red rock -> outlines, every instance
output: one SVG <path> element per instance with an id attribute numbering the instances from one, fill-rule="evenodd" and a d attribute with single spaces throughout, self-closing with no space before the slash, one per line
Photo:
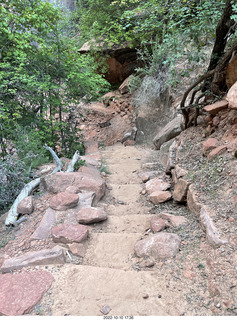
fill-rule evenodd
<path id="1" fill-rule="evenodd" d="M 161 231 L 170 226 L 169 223 L 161 218 L 157 217 L 152 217 L 154 218 L 151 218 L 150 222 L 150 226 L 153 233 L 156 233 Z"/>
<path id="2" fill-rule="evenodd" d="M 63 192 L 59 193 L 51 198 L 49 205 L 52 209 L 61 211 L 66 210 L 73 207 L 77 206 L 79 199 L 79 198 L 78 194 L 75 194 L 71 193 L 64 191 L 66 192 Z"/>
<path id="3" fill-rule="evenodd" d="M 162 218 L 170 221 L 173 226 L 178 226 L 183 225 L 187 223 L 187 219 L 185 217 L 181 216 L 175 216 L 171 214 L 166 213 L 162 213 Z"/>
<path id="4" fill-rule="evenodd" d="M 136 144 L 137 143 L 133 140 L 127 140 L 122 144 L 126 147 L 127 146 L 132 146 Z"/>
<path id="5" fill-rule="evenodd" d="M 38 265 L 59 264 L 63 264 L 65 261 L 65 257 L 64 253 L 63 248 L 62 248 L 58 246 L 53 247 L 55 248 L 42 250 L 41 251 L 29 252 L 21 256 L 17 257 L 15 257 L 5 260 L 1 268 L 1 273 L 6 273 L 10 272 L 14 270 L 19 270 L 23 268 L 24 267 Z"/>
<path id="6" fill-rule="evenodd" d="M 99 200 L 104 196 L 105 192 L 106 185 L 104 180 L 100 177 L 93 177 L 90 175 L 84 174 L 77 172 L 68 173 L 64 172 L 61 172 L 46 176 L 41 179 L 41 186 L 47 191 L 51 193 L 58 193 L 66 190 L 70 186 L 77 186 L 78 190 L 91 191 L 95 192 L 97 201 Z"/>
<path id="7" fill-rule="evenodd" d="M 54 243 L 55 242 L 66 243 L 64 244 L 76 242 L 78 243 L 81 242 L 87 238 L 89 233 L 88 229 L 87 227 L 83 225 L 67 224 L 60 224 L 54 227 L 53 227 L 51 232 Z"/>
<path id="8" fill-rule="evenodd" d="M 80 192 L 80 188 L 79 188 L 76 186 L 70 186 L 68 187 L 67 187 L 65 191 L 70 193 L 77 194 Z"/>
<path id="9" fill-rule="evenodd" d="M 152 179 L 147 182 L 146 181 L 145 187 L 146 189 L 148 194 L 150 194 L 156 191 L 165 191 L 170 188 L 171 184 L 163 181 L 163 180 L 159 178 L 155 178 L 153 179 Z"/>
<path id="10" fill-rule="evenodd" d="M 106 220 L 108 218 L 107 213 L 101 208 L 97 208 L 91 207 L 89 208 L 84 208 L 79 211 L 77 215 L 77 221 L 82 224 L 89 224 L 98 222 Z"/>
<path id="11" fill-rule="evenodd" d="M 205 142 L 204 140 L 203 147 L 203 154 L 206 155 L 207 155 L 208 152 L 216 148 L 216 146 L 217 148 L 219 143 L 217 139 L 213 138 L 208 138 Z"/>
<path id="12" fill-rule="evenodd" d="M 169 258 L 174 257 L 177 253 L 179 249 L 181 241 L 180 237 L 178 235 L 171 233 L 165 233 L 161 232 L 153 235 L 150 235 L 146 238 L 138 241 L 135 245 L 134 250 L 135 250 L 135 254 L 139 257 L 153 257 L 154 259 L 158 259 Z"/>
<path id="13" fill-rule="evenodd" d="M 217 101 L 216 103 L 209 105 L 205 106 L 203 109 L 207 112 L 208 112 L 213 115 L 215 115 L 220 111 L 228 108 L 228 101 L 224 100 L 220 100 L 222 101 Z"/>
<path id="14" fill-rule="evenodd" d="M 99 152 L 99 145 L 97 141 L 91 141 L 93 140 L 84 142 L 84 146 L 85 148 L 86 154 L 93 154 Z"/>
<path id="15" fill-rule="evenodd" d="M 229 108 L 233 109 L 237 109 L 237 82 L 235 82 L 231 87 L 228 92 L 227 94 L 227 98 L 226 98 L 229 103 Z"/>
<path id="16" fill-rule="evenodd" d="M 173 194 L 173 199 L 178 202 L 182 202 L 186 201 L 187 195 L 187 191 L 190 184 L 191 183 L 184 179 L 179 178 L 175 186 Z"/>
<path id="17" fill-rule="evenodd" d="M 125 94 L 129 92 L 129 88 L 128 84 L 129 82 L 129 78 L 126 78 L 121 85 L 120 84 L 119 90 L 121 94 Z"/>
<path id="18" fill-rule="evenodd" d="M 101 166 L 101 162 L 98 161 L 89 156 L 80 156 L 80 160 L 84 160 L 86 165 L 88 166 L 92 166 L 96 168 L 100 168 Z"/>
<path id="19" fill-rule="evenodd" d="M 158 171 L 150 171 L 148 172 L 144 172 L 139 174 L 139 176 L 142 180 L 145 184 L 148 180 L 149 180 L 156 177 L 159 173 Z"/>
<path id="20" fill-rule="evenodd" d="M 82 172 L 80 173 L 90 175 L 93 177 L 98 176 L 96 177 L 100 177 L 100 172 L 96 167 L 90 166 L 83 166 L 79 168 L 78 172 Z"/>
<path id="21" fill-rule="evenodd" d="M 31 235 L 30 239 L 35 240 L 40 240 L 47 239 L 50 237 L 51 233 L 51 229 L 56 222 L 56 213 L 53 209 L 49 208 L 48 208 L 41 221 L 39 225 L 32 235 Z"/>
<path id="22" fill-rule="evenodd" d="M 218 126 L 220 122 L 220 118 L 217 116 L 216 115 L 213 119 L 213 124 L 216 128 Z"/>
<path id="23" fill-rule="evenodd" d="M 223 301 L 223 304 L 227 307 L 225 308 L 230 309 L 233 304 L 233 300 L 229 299 L 230 300 Z"/>
<path id="24" fill-rule="evenodd" d="M 51 285 L 55 278 L 49 272 L 43 271 L 37 271 L 35 272 L 14 274 L 10 274 L 0 275 L 0 315 L 7 316 L 16 316 L 26 314 L 31 312 L 36 304 L 40 301 Z"/>
<path id="25" fill-rule="evenodd" d="M 168 191 L 156 191 L 151 194 L 150 193 L 149 200 L 149 201 L 153 203 L 155 205 L 159 205 L 157 204 L 165 202 L 171 199 L 172 197 L 171 193 Z"/>
<path id="26" fill-rule="evenodd" d="M 86 252 L 86 250 L 83 244 L 79 243 L 71 243 L 73 244 L 68 244 L 69 249 L 73 255 L 81 257 L 84 257 Z"/>
<path id="27" fill-rule="evenodd" d="M 34 211 L 33 200 L 32 196 L 28 196 L 26 197 L 18 204 L 17 209 L 17 213 L 22 214 L 30 214 Z"/>
<path id="28" fill-rule="evenodd" d="M 187 203 L 189 210 L 193 213 L 198 217 L 200 216 L 201 204 L 198 200 L 198 198 L 195 189 L 193 185 L 190 185 L 188 190 L 187 197 Z"/>
<path id="29" fill-rule="evenodd" d="M 227 147 L 225 146 L 220 146 L 214 149 L 208 154 L 207 159 L 210 161 L 214 159 L 216 157 L 224 153 L 227 149 Z"/>

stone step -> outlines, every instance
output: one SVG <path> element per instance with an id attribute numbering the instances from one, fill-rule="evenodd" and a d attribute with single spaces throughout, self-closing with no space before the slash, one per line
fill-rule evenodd
<path id="1" fill-rule="evenodd" d="M 143 214 L 147 214 L 149 210 L 145 203 L 143 203 L 137 200 L 134 204 L 134 202 L 126 202 L 122 205 L 110 205 L 106 206 L 105 211 L 107 212 L 108 216 L 119 216 L 130 215 Z"/>
<path id="2" fill-rule="evenodd" d="M 64 265 L 54 276 L 55 280 L 52 285 L 51 290 L 51 296 L 55 298 L 52 307 L 52 316 L 61 316 L 65 315 L 72 316 L 102 316 L 103 314 L 100 310 L 106 306 L 109 311 L 108 316 L 181 316 L 188 304 L 183 297 L 182 293 L 175 288 L 168 288 L 166 278 L 160 274 L 159 270 L 155 272 L 135 271 L 126 271 L 115 269 L 78 265 Z"/>
<path id="3" fill-rule="evenodd" d="M 150 221 L 152 217 L 151 215 L 147 214 L 146 215 L 142 214 L 143 215 L 137 214 L 132 214 L 134 215 L 114 216 L 109 216 L 107 220 L 99 224 L 96 224 L 94 228 L 93 227 L 93 232 L 97 232 L 120 233 L 142 233 L 149 228 L 150 228 Z"/>
<path id="4" fill-rule="evenodd" d="M 91 233 L 87 251 L 83 261 L 83 265 L 89 265 L 101 267 L 105 267 L 121 269 L 127 270 L 132 269 L 132 263 L 131 259 L 135 258 L 134 251 L 134 246 L 137 241 L 141 238 L 142 234 L 136 233 L 127 234 L 109 233 Z"/>
<path id="5" fill-rule="evenodd" d="M 110 190 L 110 195 L 126 203 L 134 203 L 140 200 L 141 195 L 140 194 L 142 188 L 140 184 L 123 184 L 119 185 L 115 184 L 110 184 L 110 185 L 112 188 L 111 192 Z"/>

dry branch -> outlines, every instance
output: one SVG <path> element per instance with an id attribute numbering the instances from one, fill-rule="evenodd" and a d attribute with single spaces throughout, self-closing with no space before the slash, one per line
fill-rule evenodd
<path id="1" fill-rule="evenodd" d="M 74 167 L 78 160 L 79 160 L 80 154 L 78 150 L 77 150 L 74 155 L 70 163 L 69 164 L 67 169 L 66 172 L 72 172 L 74 171 Z"/>

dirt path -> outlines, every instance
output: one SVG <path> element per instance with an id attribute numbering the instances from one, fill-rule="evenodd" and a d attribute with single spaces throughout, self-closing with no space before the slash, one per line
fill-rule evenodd
<path id="1" fill-rule="evenodd" d="M 219 301 L 214 292 L 210 295 L 212 262 L 206 263 L 207 256 L 211 262 L 210 248 L 206 243 L 195 217 L 183 206 L 176 206 L 172 201 L 155 207 L 149 203 L 141 193 L 143 186 L 138 174 L 143 171 L 158 170 L 162 169 L 159 158 L 161 152 L 134 146 L 125 147 L 119 143 L 111 147 L 107 147 L 102 151 L 103 161 L 106 165 L 110 173 L 107 179 L 108 190 L 104 199 L 99 205 L 104 207 L 109 216 L 107 221 L 91 227 L 87 250 L 82 264 L 78 265 L 69 264 L 56 267 L 46 267 L 54 274 L 55 281 L 39 306 L 43 311 L 43 315 L 47 314 L 57 316 L 69 315 L 74 316 L 101 316 L 103 307 L 109 310 L 108 316 L 120 315 L 125 316 L 200 315 L 214 315 L 212 308 L 216 308 L 218 314 Z M 181 236 L 182 241 L 181 250 L 174 259 L 166 259 L 159 261 L 152 267 L 146 267 L 145 262 L 134 255 L 134 245 L 148 230 L 151 217 L 155 214 L 159 214 L 163 211 L 187 217 L 188 223 L 184 226 L 168 228 L 168 232 L 173 232 Z"/>

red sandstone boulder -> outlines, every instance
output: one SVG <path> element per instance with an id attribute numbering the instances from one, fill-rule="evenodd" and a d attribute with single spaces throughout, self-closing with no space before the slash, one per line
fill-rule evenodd
<path id="1" fill-rule="evenodd" d="M 63 192 L 59 193 L 51 198 L 49 205 L 52 209 L 61 211 L 76 207 L 78 203 L 79 199 L 79 198 L 78 194 L 71 193 L 64 191 L 66 192 Z"/>
<path id="2" fill-rule="evenodd" d="M 181 241 L 180 237 L 178 235 L 171 233 L 167 233 L 162 232 L 152 235 L 150 235 L 146 238 L 138 241 L 135 245 L 134 250 L 135 250 L 135 254 L 139 257 L 152 257 L 156 259 L 161 259 L 174 257 L 177 253 L 179 249 Z"/>
<path id="3" fill-rule="evenodd" d="M 32 272 L 15 274 L 10 274 L 0 275 L 0 315 L 7 316 L 16 316 L 26 314 L 31 312 L 36 304 L 38 303 L 50 287 L 54 279 L 50 272 L 43 271 Z"/>
<path id="4" fill-rule="evenodd" d="M 67 224 L 60 224 L 54 227 L 53 227 L 51 232 L 52 236 L 54 242 L 58 242 L 66 244 L 69 243 L 77 242 L 77 243 L 81 242 L 87 238 L 89 233 L 89 232 L 87 227 L 83 225 Z"/>
<path id="5" fill-rule="evenodd" d="M 101 208 L 97 208 L 92 207 L 88 208 L 84 208 L 79 211 L 77 215 L 77 221 L 82 224 L 89 224 L 103 221 L 107 219 L 107 213 Z"/>
<path id="6" fill-rule="evenodd" d="M 60 172 L 52 175 L 45 176 L 41 180 L 41 187 L 45 190 L 51 193 L 57 193 L 65 191 L 68 187 L 73 186 L 77 187 L 79 192 L 82 190 L 87 191 L 91 191 L 95 192 L 96 196 L 96 200 L 100 200 L 104 196 L 105 192 L 106 185 L 104 180 L 100 177 L 94 177 L 90 175 L 79 173 L 81 172 L 73 172 L 69 173 L 65 172 Z"/>
<path id="7" fill-rule="evenodd" d="M 171 193 L 168 191 L 163 191 L 157 190 L 159 191 L 156 191 L 150 194 L 149 199 L 149 201 L 153 203 L 155 205 L 159 205 L 157 204 L 165 202 L 171 199 L 172 197 Z"/>
<path id="8" fill-rule="evenodd" d="M 17 212 L 20 214 L 30 214 L 34 211 L 33 200 L 32 196 L 28 196 L 26 197 L 18 204 L 17 208 Z"/>

